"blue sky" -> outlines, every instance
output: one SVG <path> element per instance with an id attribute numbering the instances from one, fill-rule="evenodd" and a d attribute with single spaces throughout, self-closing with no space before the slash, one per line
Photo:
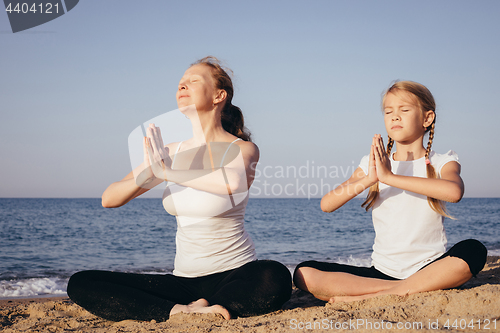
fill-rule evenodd
<path id="1" fill-rule="evenodd" d="M 418 81 L 430 89 L 438 104 L 434 150 L 443 153 L 451 149 L 459 153 L 467 197 L 500 197 L 500 177 L 497 172 L 500 159 L 496 145 L 500 115 L 497 97 L 500 84 L 499 1 L 202 1 L 180 2 L 155 0 L 141 1 L 122 0 L 82 1 L 72 11 L 52 21 L 24 32 L 12 34 L 6 13 L 0 13 L 0 197 L 99 197 L 108 184 L 121 178 L 131 170 L 127 141 L 129 133 L 143 122 L 176 108 L 175 93 L 179 79 L 191 62 L 211 54 L 225 61 L 235 74 L 235 104 L 242 108 L 246 121 L 261 152 L 260 173 L 253 190 L 255 196 L 289 196 L 282 191 L 290 183 L 288 194 L 317 196 L 346 179 L 369 149 L 373 133 L 385 133 L 380 107 L 381 93 L 396 79 Z M 327 169 L 329 175 L 311 173 Z M 301 169 L 302 173 L 294 177 L 292 171 Z"/>

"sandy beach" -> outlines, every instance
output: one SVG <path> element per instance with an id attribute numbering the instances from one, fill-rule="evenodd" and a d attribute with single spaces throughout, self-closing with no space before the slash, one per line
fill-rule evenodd
<path id="1" fill-rule="evenodd" d="M 107 321 L 93 315 L 72 302 L 66 297 L 55 297 L 0 300 L 0 330 L 8 332 L 244 332 L 337 331 L 349 330 L 394 332 L 398 331 L 417 332 L 444 330 L 452 332 L 468 332 L 475 331 L 500 332 L 500 257 L 488 257 L 487 265 L 479 275 L 460 288 L 443 291 L 428 292 L 404 297 L 390 295 L 351 303 L 326 304 L 301 291 L 294 289 L 291 300 L 284 305 L 282 310 L 265 315 L 255 317 L 234 319 L 227 321 L 216 315 L 208 314 L 180 314 L 173 316 L 166 322 L 141 322 L 129 320 L 118 322 Z"/>

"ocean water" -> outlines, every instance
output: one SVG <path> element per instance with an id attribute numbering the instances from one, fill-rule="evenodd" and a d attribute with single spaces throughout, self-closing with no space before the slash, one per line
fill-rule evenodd
<path id="1" fill-rule="evenodd" d="M 160 199 L 137 199 L 118 209 L 103 209 L 99 199 L 18 199 L 0 198 L 0 298 L 65 294 L 68 277 L 79 270 L 94 269 L 148 273 L 172 273 L 175 253 L 176 219 L 164 211 Z M 320 199 L 250 199 L 246 214 L 246 228 L 255 243 L 259 259 L 273 259 L 281 262 L 292 270 L 300 262 L 310 259 L 359 265 L 369 265 L 374 233 L 370 215 L 360 207 L 361 201 L 353 200 L 337 211 L 329 214 L 321 212 L 319 207 Z M 500 255 L 500 198 L 466 198 L 457 204 L 449 205 L 449 211 L 458 220 L 444 220 L 450 246 L 463 239 L 475 238 L 483 242 L 491 255 Z"/>

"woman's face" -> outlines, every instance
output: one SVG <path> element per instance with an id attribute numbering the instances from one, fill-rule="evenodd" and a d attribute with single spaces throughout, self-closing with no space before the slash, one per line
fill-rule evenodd
<path id="1" fill-rule="evenodd" d="M 213 110 L 213 105 L 216 94 L 216 90 L 214 86 L 214 81 L 209 67 L 202 64 L 197 64 L 187 69 L 180 81 L 176 95 L 177 103 L 179 108 L 180 108 L 195 104 L 197 111 Z"/>

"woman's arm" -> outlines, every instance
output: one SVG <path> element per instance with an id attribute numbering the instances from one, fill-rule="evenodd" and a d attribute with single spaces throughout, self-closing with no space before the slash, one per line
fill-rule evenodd
<path id="1" fill-rule="evenodd" d="M 177 170 L 164 166 L 161 170 L 158 164 L 155 169 L 155 176 L 181 185 L 193 188 L 199 190 L 219 194 L 228 194 L 228 190 L 232 193 L 244 192 L 249 189 L 253 181 L 255 173 L 255 166 L 259 159 L 259 151 L 256 145 L 250 142 L 238 141 L 235 145 L 232 152 L 232 160 L 229 156 L 225 158 L 231 161 L 222 167 L 217 167 L 213 169 L 185 170 Z"/>
<path id="2" fill-rule="evenodd" d="M 113 183 L 105 190 L 102 196 L 102 206 L 106 208 L 114 208 L 122 206 L 129 202 L 131 200 L 139 196 L 148 191 L 162 182 L 162 180 L 157 179 L 153 180 L 148 183 L 143 183 L 142 186 L 138 186 L 134 177 L 134 172 L 131 172 L 121 180 Z"/>
<path id="3" fill-rule="evenodd" d="M 127 175 L 121 180 L 113 183 L 105 190 L 102 196 L 102 206 L 106 208 L 114 208 L 122 206 L 129 202 L 131 200 L 141 195 L 162 182 L 162 180 L 156 179 L 151 168 L 149 158 L 147 154 L 148 141 L 145 137 L 143 143 L 144 153 L 144 159 L 143 163 Z"/>
<path id="4" fill-rule="evenodd" d="M 223 159 L 229 162 L 222 167 L 217 167 L 206 169 L 183 170 L 173 169 L 170 166 L 170 161 L 163 145 L 159 131 L 153 124 L 147 130 L 148 137 L 145 160 L 151 160 L 151 168 L 155 177 L 162 180 L 174 182 L 181 185 L 199 190 L 217 194 L 223 194 L 243 192 L 247 191 L 253 181 L 255 171 L 255 167 L 259 158 L 259 151 L 256 145 L 250 142 L 239 141 L 229 146 L 229 150 L 226 157 L 222 156 L 222 151 L 227 152 L 225 147 L 214 156 L 210 150 L 211 144 L 207 145 L 213 160 L 218 161 Z M 182 155 L 176 157 L 181 163 Z"/>

